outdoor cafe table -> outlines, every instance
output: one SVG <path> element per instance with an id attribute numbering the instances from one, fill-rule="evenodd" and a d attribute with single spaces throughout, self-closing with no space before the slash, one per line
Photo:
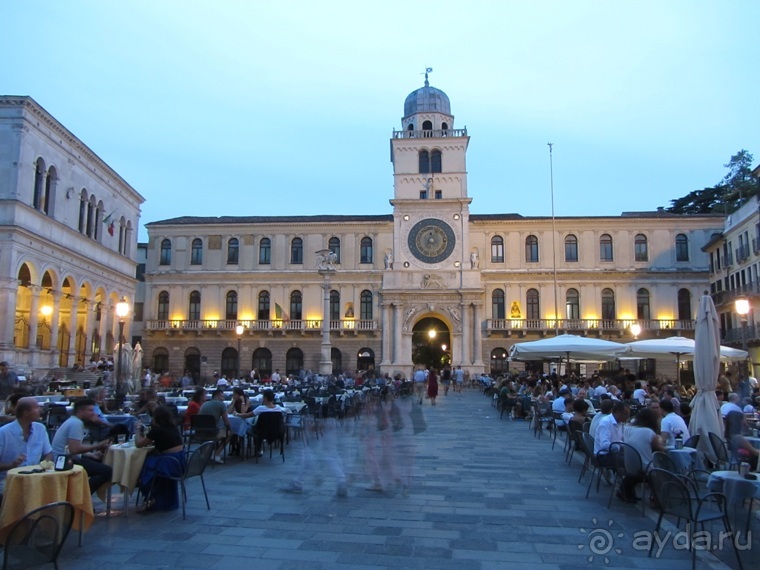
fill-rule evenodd
<path id="1" fill-rule="evenodd" d="M 55 395 L 50 395 L 34 396 L 34 399 L 40 404 L 57 402 L 63 400 L 64 396 L 61 394 L 53 394 Z"/>
<path id="2" fill-rule="evenodd" d="M 123 515 L 127 517 L 128 505 L 128 500 L 136 486 L 146 457 L 153 449 L 152 447 L 137 448 L 131 441 L 130 443 L 120 444 L 110 446 L 103 460 L 104 464 L 112 466 L 112 474 L 111 483 L 119 486 L 123 493 Z M 109 486 L 107 500 L 107 516 L 110 517 L 111 503 L 111 486 Z"/>
<path id="3" fill-rule="evenodd" d="M 69 471 L 46 471 L 42 473 L 24 474 L 20 473 L 40 468 L 37 466 L 25 466 L 8 470 L 2 506 L 0 510 L 0 542 L 4 541 L 14 523 L 33 510 L 51 503 L 63 501 L 71 503 L 74 508 L 73 527 L 80 531 L 80 546 L 83 531 L 88 529 L 93 520 L 94 516 L 89 484 L 87 474 L 81 466 L 75 465 Z"/>
<path id="4" fill-rule="evenodd" d="M 111 425 L 125 425 L 129 431 L 130 434 L 134 433 L 134 426 L 137 419 L 135 416 L 128 414 L 109 414 L 104 416 L 107 422 Z"/>
<path id="5" fill-rule="evenodd" d="M 743 477 L 736 471 L 714 471 L 710 476 L 706 487 L 712 492 L 722 492 L 726 498 L 727 508 L 730 510 L 738 509 L 746 499 L 760 498 L 760 475 L 754 474 L 758 477 L 754 480 L 748 480 Z M 750 513 L 748 511 L 747 528 L 749 525 L 749 517 Z M 750 502 L 749 508 L 751 509 L 752 503 Z"/>
<path id="6" fill-rule="evenodd" d="M 703 469 L 704 466 L 697 450 L 693 448 L 686 447 L 679 449 L 668 449 L 667 452 L 668 456 L 673 460 L 680 473 L 685 474 L 694 469 Z"/>

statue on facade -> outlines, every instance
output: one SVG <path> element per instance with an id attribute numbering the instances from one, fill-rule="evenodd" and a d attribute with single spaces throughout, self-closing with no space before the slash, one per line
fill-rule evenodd
<path id="1" fill-rule="evenodd" d="M 335 270 L 335 266 L 337 263 L 337 257 L 336 253 L 331 251 L 328 249 L 324 249 L 316 252 L 317 258 L 317 269 L 321 271 L 328 270 Z"/>
<path id="2" fill-rule="evenodd" d="M 479 267 L 479 255 L 477 250 L 475 250 L 471 252 L 470 259 L 471 265 L 471 269 L 478 269 Z"/>
<path id="3" fill-rule="evenodd" d="M 385 269 L 393 269 L 393 254 L 392 250 L 387 250 L 384 257 L 384 263 Z"/>

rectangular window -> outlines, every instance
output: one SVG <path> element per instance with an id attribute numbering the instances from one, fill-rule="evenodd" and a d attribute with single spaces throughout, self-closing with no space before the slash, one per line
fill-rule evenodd
<path id="1" fill-rule="evenodd" d="M 420 193 L 420 199 L 427 199 L 427 191 L 425 190 L 421 190 Z"/>
<path id="2" fill-rule="evenodd" d="M 143 317 L 144 303 L 142 302 L 135 302 L 134 307 L 134 321 L 139 322 L 143 321 Z"/>
<path id="3" fill-rule="evenodd" d="M 146 264 L 144 263 L 139 263 L 136 268 L 136 280 L 139 282 L 143 282 L 145 281 L 144 276 L 146 269 Z"/>
<path id="4" fill-rule="evenodd" d="M 438 199 L 442 199 L 442 191 L 440 190 L 435 190 L 435 199 L 440 200 Z"/>

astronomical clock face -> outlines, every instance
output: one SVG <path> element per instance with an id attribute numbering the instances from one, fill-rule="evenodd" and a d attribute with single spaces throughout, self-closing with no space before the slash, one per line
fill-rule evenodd
<path id="1" fill-rule="evenodd" d="M 411 253 L 420 261 L 427 264 L 437 264 L 447 259 L 453 251 L 456 243 L 456 238 L 453 230 L 448 224 L 441 220 L 432 218 L 428 218 L 420 221 L 413 226 L 408 235 L 408 246 Z"/>

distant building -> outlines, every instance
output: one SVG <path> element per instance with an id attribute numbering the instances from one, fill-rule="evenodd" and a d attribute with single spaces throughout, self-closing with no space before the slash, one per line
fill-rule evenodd
<path id="1" fill-rule="evenodd" d="M 698 298 L 708 285 L 708 256 L 700 250 L 724 224 L 720 215 L 680 216 L 660 211 L 599 217 L 526 217 L 516 214 L 471 214 L 466 162 L 469 133 L 455 126 L 448 96 L 426 82 L 406 98 L 400 130 L 390 140 L 394 182 L 393 213 L 364 215 L 179 217 L 148 223 L 143 344 L 146 362 L 154 371 L 187 369 L 207 379 L 215 369 L 230 375 L 255 369 L 267 375 L 274 370 L 296 374 L 305 369 L 318 370 L 323 348 L 321 330 L 325 308 L 329 322 L 332 369 L 337 372 L 364 368 L 408 375 L 423 344 L 470 372 L 500 372 L 508 367 L 507 351 L 515 341 L 536 339 L 558 331 L 632 341 L 628 326 L 638 321 L 643 331 L 640 337 L 692 335 Z M 330 250 L 335 271 L 325 295 L 323 277 L 316 269 L 324 250 Z M 510 188 L 511 203 L 519 209 L 521 191 Z M 669 373 L 651 369 L 652 364 L 643 360 L 642 374 Z M 234 331 L 239 324 L 245 328 L 240 338 Z"/>
<path id="2" fill-rule="evenodd" d="M 760 306 L 760 200 L 755 195 L 733 213 L 726 217 L 724 227 L 704 246 L 703 251 L 709 256 L 710 278 L 710 291 L 720 317 L 722 343 L 740 348 L 744 347 L 748 350 L 752 369 L 760 360 L 760 334 L 756 320 L 757 310 Z M 744 318 L 737 313 L 736 302 L 739 298 L 749 300 L 749 312 Z M 760 178 L 760 165 L 753 170 L 754 177 Z"/>
<path id="3" fill-rule="evenodd" d="M 135 245 L 143 197 L 75 136 L 30 97 L 2 96 L 0 100 L 0 360 L 7 360 L 14 368 L 40 374 L 53 368 L 84 364 L 92 357 L 111 354 L 117 328 L 114 315 L 114 305 L 122 296 L 133 304 L 135 288 Z"/>

